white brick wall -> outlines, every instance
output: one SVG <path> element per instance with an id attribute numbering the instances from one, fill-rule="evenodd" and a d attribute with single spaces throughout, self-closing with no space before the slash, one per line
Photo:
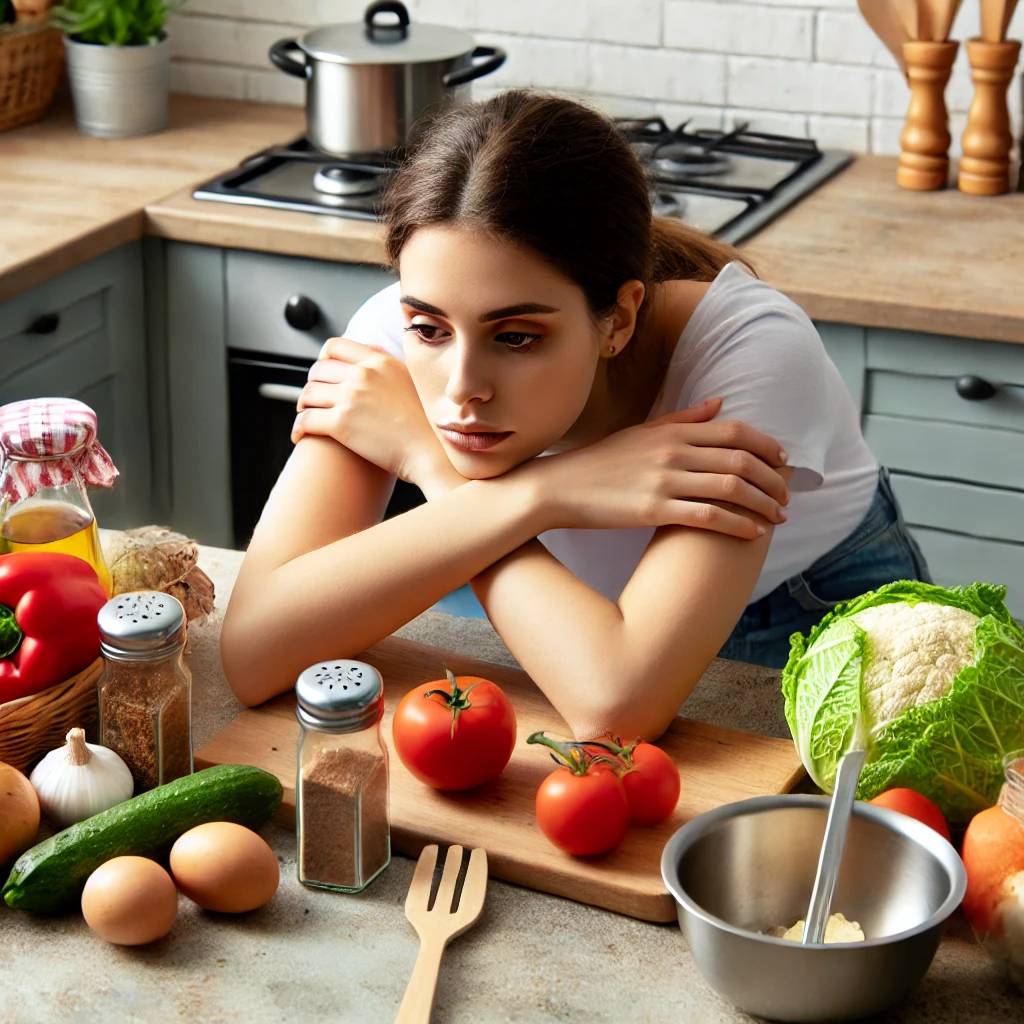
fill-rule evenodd
<path id="1" fill-rule="evenodd" d="M 854 0 L 407 0 L 414 20 L 453 25 L 472 33 L 479 43 L 503 46 L 510 56 L 504 68 L 475 85 L 474 95 L 482 98 L 510 85 L 529 85 L 588 100 L 613 115 L 661 115 L 672 125 L 688 119 L 697 127 L 730 127 L 746 121 L 756 130 L 811 136 L 824 145 L 864 152 L 897 153 L 909 93 L 893 59 L 862 20 Z M 171 23 L 173 89 L 208 96 L 302 104 L 304 85 L 271 67 L 266 50 L 277 39 L 298 35 L 311 25 L 360 20 L 368 0 L 189 0 Z M 973 93 L 965 51 L 960 51 L 946 95 L 955 155 Z M 965 40 L 979 33 L 978 4 L 963 4 L 952 37 Z M 1009 94 L 1015 133 L 1021 125 L 1021 85 L 1019 74 Z M 1010 37 L 1024 36 L 1024 7 L 1020 4 L 1010 28 Z"/>

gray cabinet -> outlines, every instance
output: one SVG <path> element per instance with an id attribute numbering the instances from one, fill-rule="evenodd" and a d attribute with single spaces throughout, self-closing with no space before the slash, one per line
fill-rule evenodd
<path id="1" fill-rule="evenodd" d="M 91 497 L 100 525 L 122 529 L 150 521 L 152 488 L 146 342 L 141 244 L 133 243 L 94 259 L 0 305 L 0 404 L 34 397 L 71 396 L 91 406 L 97 412 L 99 436 L 121 473 L 112 490 L 93 490 Z"/>
<path id="2" fill-rule="evenodd" d="M 835 324 L 817 324 L 825 345 L 860 407 L 865 437 L 879 460 L 891 470 L 893 487 L 907 520 L 928 561 L 937 583 L 948 585 L 984 580 L 1007 585 L 1009 609 L 1018 617 L 1024 617 L 1024 346 Z M 986 398 L 970 398 L 961 393 L 984 393 L 986 389 L 957 387 L 962 377 L 975 377 L 994 386 L 994 394 Z"/>

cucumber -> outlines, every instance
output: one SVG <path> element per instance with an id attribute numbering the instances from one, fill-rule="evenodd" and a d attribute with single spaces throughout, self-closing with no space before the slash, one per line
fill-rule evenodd
<path id="1" fill-rule="evenodd" d="M 213 821 L 231 821 L 256 830 L 268 821 L 282 801 L 282 785 L 276 776 L 249 765 L 222 765 L 201 770 L 130 799 L 74 825 L 29 849 L 16 861 L 1 892 L 8 907 L 46 913 L 65 911 L 76 905 L 88 876 L 103 863 L 119 855 L 166 856 L 175 839 L 194 826 Z"/>

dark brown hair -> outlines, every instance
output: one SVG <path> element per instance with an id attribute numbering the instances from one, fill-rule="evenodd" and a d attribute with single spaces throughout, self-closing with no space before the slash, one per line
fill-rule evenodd
<path id="1" fill-rule="evenodd" d="M 387 257 L 396 268 L 403 248 L 417 228 L 440 224 L 470 224 L 529 247 L 583 290 L 592 315 L 601 318 L 614 311 L 620 285 L 635 278 L 649 285 L 675 279 L 711 281 L 730 260 L 741 259 L 733 248 L 675 220 L 652 217 L 648 181 L 636 155 L 611 120 L 579 102 L 515 89 L 488 100 L 451 109 L 429 124 L 388 186 L 384 200 Z"/>

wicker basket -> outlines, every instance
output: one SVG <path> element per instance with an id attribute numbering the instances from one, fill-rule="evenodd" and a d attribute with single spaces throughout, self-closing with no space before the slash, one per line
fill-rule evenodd
<path id="1" fill-rule="evenodd" d="M 81 672 L 67 680 L 34 694 L 0 705 L 0 760 L 22 771 L 47 752 L 63 745 L 68 731 L 75 726 L 87 727 L 96 720 L 98 712 L 97 688 L 103 665 L 102 658 L 98 658 Z"/>
<path id="2" fill-rule="evenodd" d="M 61 33 L 44 22 L 31 21 L 0 32 L 0 132 L 42 118 L 53 97 L 59 83 L 64 59 L 64 48 Z"/>

